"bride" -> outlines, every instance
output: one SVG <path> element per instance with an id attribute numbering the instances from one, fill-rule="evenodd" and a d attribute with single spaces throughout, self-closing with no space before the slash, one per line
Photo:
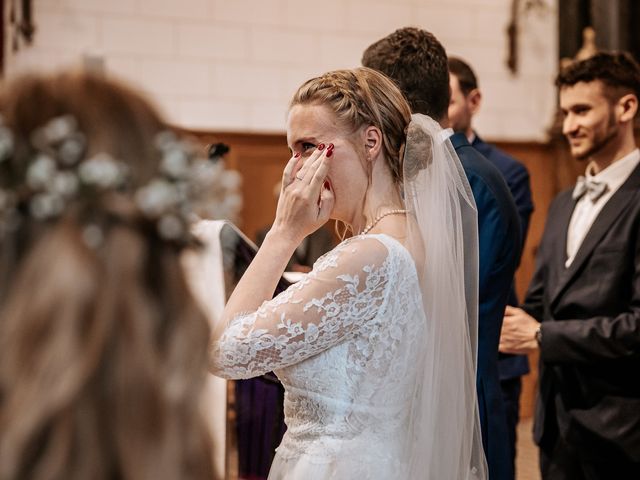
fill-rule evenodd
<path id="1" fill-rule="evenodd" d="M 480 440 L 475 389 L 475 353 L 477 314 L 477 234 L 475 204 L 455 153 L 435 122 L 425 116 L 413 115 L 399 90 L 385 76 L 367 68 L 329 72 L 302 85 L 292 99 L 287 119 L 287 140 L 293 155 L 285 168 L 275 221 L 259 252 L 232 295 L 213 334 L 210 365 L 212 373 L 227 378 L 248 378 L 274 370 L 286 388 L 285 407 L 287 431 L 271 467 L 269 479 L 456 479 L 487 478 Z M 320 259 L 302 280 L 271 300 L 273 290 L 299 242 L 331 218 L 343 223 L 354 234 Z"/>

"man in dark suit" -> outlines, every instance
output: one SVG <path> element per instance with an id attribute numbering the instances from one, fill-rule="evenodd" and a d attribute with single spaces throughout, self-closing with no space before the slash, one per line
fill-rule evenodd
<path id="1" fill-rule="evenodd" d="M 516 205 L 520 221 L 522 246 L 524 244 L 527 234 L 530 217 L 533 209 L 529 179 L 529 174 L 525 166 L 495 146 L 483 141 L 472 127 L 472 119 L 480 109 L 482 96 L 474 70 L 460 58 L 450 56 L 448 60 L 450 79 L 451 97 L 448 112 L 451 128 L 456 132 L 463 132 L 471 145 L 497 167 L 506 181 Z M 509 435 L 509 446 L 515 473 L 516 435 L 519 416 L 519 400 L 522 387 L 521 377 L 529 372 L 529 364 L 526 355 L 515 355 L 499 354 L 498 367 Z M 514 286 L 512 287 L 507 305 L 517 306 L 518 302 Z"/>
<path id="2" fill-rule="evenodd" d="M 512 479 L 513 471 L 508 452 L 508 436 L 497 366 L 499 337 L 503 314 L 520 254 L 520 226 L 515 205 L 507 186 L 498 169 L 469 144 L 463 133 L 451 135 L 451 141 L 467 176 L 477 205 L 480 254 L 478 352 L 477 386 L 483 442 L 491 480 Z M 447 114 L 449 102 L 449 75 L 447 58 L 444 48 L 431 33 L 417 28 L 403 28 L 371 45 L 364 53 L 362 61 L 363 65 L 385 73 L 397 83 L 407 98 L 413 112 L 428 115 L 445 127 L 448 126 Z"/>
<path id="3" fill-rule="evenodd" d="M 551 205 L 537 258 L 536 270 L 522 308 L 507 308 L 499 349 L 509 353 L 524 353 L 540 348 L 539 392 L 535 415 L 534 438 L 540 447 L 540 463 L 543 480 L 617 479 L 640 479 L 640 298 L 640 153 L 634 140 L 634 124 L 640 93 L 640 67 L 628 54 L 600 53 L 591 58 L 574 64 L 561 72 L 556 82 L 560 89 L 560 106 L 564 116 L 563 130 L 575 158 L 588 162 L 586 172 L 573 189 L 560 193 Z"/>

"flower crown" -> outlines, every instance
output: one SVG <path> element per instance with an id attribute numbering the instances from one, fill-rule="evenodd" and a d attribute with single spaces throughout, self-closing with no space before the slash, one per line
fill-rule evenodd
<path id="1" fill-rule="evenodd" d="M 42 221 L 56 218 L 63 214 L 67 205 L 78 200 L 94 198 L 99 195 L 111 192 L 128 192 L 143 217 L 155 223 L 158 235 L 164 240 L 183 243 L 190 240 L 189 225 L 199 215 L 223 217 L 239 209 L 239 197 L 232 202 L 232 209 L 216 208 L 215 203 L 224 203 L 225 199 L 211 198 L 211 191 L 224 195 L 229 189 L 240 185 L 238 172 L 224 171 L 223 163 L 200 156 L 192 144 L 177 137 L 175 133 L 167 130 L 157 134 L 154 141 L 161 158 L 158 174 L 145 185 L 129 193 L 130 171 L 127 164 L 106 153 L 99 153 L 86 158 L 87 142 L 85 136 L 78 128 L 77 120 L 71 114 L 54 118 L 43 126 L 33 131 L 30 142 L 33 152 L 23 174 L 6 175 L 8 162 L 14 152 L 14 136 L 0 116 L 0 205 L 0 238 L 18 227 L 22 219 L 27 217 Z M 96 225 L 89 225 L 85 230 L 84 239 L 93 247 L 101 242 L 101 232 Z"/>

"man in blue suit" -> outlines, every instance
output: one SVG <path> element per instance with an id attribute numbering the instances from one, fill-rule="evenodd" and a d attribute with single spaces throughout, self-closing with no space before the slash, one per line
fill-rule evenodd
<path id="1" fill-rule="evenodd" d="M 529 180 L 529 174 L 525 166 L 493 145 L 485 142 L 478 136 L 472 126 L 472 118 L 479 110 L 482 98 L 476 75 L 470 66 L 459 58 L 449 56 L 449 65 L 451 97 L 448 113 L 451 128 L 456 132 L 462 132 L 473 146 L 498 168 L 506 181 L 513 197 L 519 214 L 521 230 L 521 238 L 523 245 L 526 238 L 530 217 L 533 210 Z M 498 365 L 500 380 L 507 419 L 512 461 L 515 469 L 516 435 L 519 416 L 519 400 L 522 386 L 521 377 L 529 372 L 528 358 L 524 355 L 512 355 L 500 354 Z M 514 287 L 512 287 L 508 304 L 512 306 L 519 306 Z"/>
<path id="2" fill-rule="evenodd" d="M 466 173 L 477 205 L 480 255 L 479 276 L 479 318 L 477 386 L 483 442 L 491 480 L 505 480 L 513 477 L 513 468 L 509 457 L 507 427 L 498 374 L 498 344 L 502 320 L 521 250 L 520 227 L 516 208 L 508 188 L 499 170 L 470 145 L 463 133 L 451 135 L 451 141 Z M 402 28 L 369 46 L 362 57 L 363 65 L 380 71 L 394 80 L 406 96 L 413 112 L 425 114 L 440 122 L 443 127 L 448 127 L 448 109 L 450 96 L 448 62 L 444 48 L 430 32 L 415 28 Z"/>

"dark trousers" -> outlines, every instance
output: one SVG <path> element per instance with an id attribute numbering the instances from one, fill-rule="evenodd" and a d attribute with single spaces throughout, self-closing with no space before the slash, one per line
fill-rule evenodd
<path id="1" fill-rule="evenodd" d="M 509 444 L 507 446 L 512 464 L 511 471 L 515 472 L 516 443 L 517 439 L 517 427 L 519 420 L 519 402 L 522 386 L 521 377 L 515 377 L 515 378 L 503 380 L 500 382 L 505 410 L 507 423 L 508 437 Z"/>
<path id="2" fill-rule="evenodd" d="M 640 463 L 631 461 L 619 451 L 613 447 L 604 452 L 597 458 L 582 451 L 570 448 L 559 436 L 553 447 L 548 450 L 540 448 L 540 464 L 541 476 L 543 480 L 636 480 L 640 479 Z"/>

